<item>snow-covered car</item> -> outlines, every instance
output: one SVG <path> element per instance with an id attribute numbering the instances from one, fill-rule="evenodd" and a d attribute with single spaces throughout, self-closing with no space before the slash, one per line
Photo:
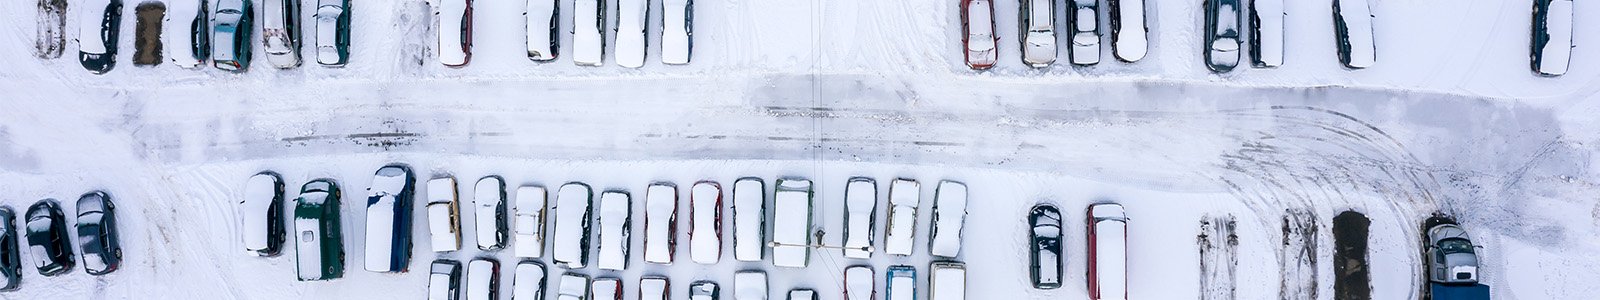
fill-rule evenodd
<path id="1" fill-rule="evenodd" d="M 555 266 L 567 269 L 581 269 L 586 265 L 589 257 L 591 226 L 590 222 L 593 203 L 593 191 L 588 185 L 577 182 L 564 184 L 558 191 L 555 213 L 554 236 L 552 237 L 553 259 Z M 583 283 L 586 288 L 588 283 Z"/>
<path id="2" fill-rule="evenodd" d="M 1373 16 L 1370 11 L 1369 2 L 1365 0 L 1335 0 L 1332 2 L 1337 50 L 1340 61 L 1346 68 L 1359 69 L 1372 66 L 1376 60 L 1374 36 L 1372 20 Z"/>
<path id="3" fill-rule="evenodd" d="M 344 65 L 348 62 L 350 37 L 349 30 L 351 18 L 347 10 L 349 6 L 349 0 L 318 0 L 318 5 L 315 16 L 316 28 L 316 53 L 318 63 L 324 66 L 335 67 Z"/>
<path id="4" fill-rule="evenodd" d="M 699 281 L 692 283 L 689 287 L 690 300 L 716 300 L 720 299 L 720 289 L 718 285 L 713 282 L 707 281 Z"/>
<path id="5" fill-rule="evenodd" d="M 300 53 L 301 37 L 299 25 L 300 21 L 300 0 L 263 0 L 265 4 L 263 8 L 262 41 L 262 46 L 268 62 L 276 67 L 285 69 L 299 66 L 301 62 Z"/>
<path id="6" fill-rule="evenodd" d="M 439 0 L 438 9 L 435 13 L 438 24 L 437 36 L 440 62 L 447 66 L 458 67 L 463 66 L 469 62 L 471 56 L 472 8 L 472 0 Z"/>
<path id="7" fill-rule="evenodd" d="M 844 276 L 844 292 L 846 300 L 872 300 L 876 299 L 874 285 L 874 274 L 871 266 L 853 266 L 845 269 Z"/>
<path id="8" fill-rule="evenodd" d="M 170 11 L 166 14 L 163 27 L 168 31 L 163 34 L 165 46 L 173 63 L 182 68 L 197 68 L 208 59 L 210 47 L 209 35 L 210 29 L 208 21 L 208 1 L 202 0 L 174 0 L 169 2 L 175 9 Z M 192 14 L 183 12 L 182 8 L 195 8 Z"/>
<path id="9" fill-rule="evenodd" d="M 611 278 L 604 277 L 597 278 L 592 282 L 590 290 L 591 292 L 590 300 L 622 300 L 623 293 L 621 280 L 617 278 Z"/>
<path id="10" fill-rule="evenodd" d="M 115 207 L 108 194 L 102 191 L 94 191 L 82 195 L 76 204 L 77 214 L 77 221 L 76 228 L 85 270 L 89 275 L 102 275 L 118 270 L 122 257 L 122 251 L 118 237 Z"/>
<path id="11" fill-rule="evenodd" d="M 844 231 L 843 236 L 844 244 L 843 255 L 850 258 L 863 259 L 868 259 L 874 251 L 873 249 L 875 228 L 877 196 L 875 181 L 870 178 L 862 177 L 854 177 L 849 180 L 846 186 L 845 202 Z"/>
<path id="12" fill-rule="evenodd" d="M 341 191 L 333 181 L 326 179 L 318 179 L 306 183 L 301 190 L 294 212 L 294 219 L 296 243 L 297 272 L 299 281 L 328 280 L 341 277 L 344 270 L 344 255 L 340 211 L 339 207 Z"/>
<path id="13" fill-rule="evenodd" d="M 544 247 L 544 234 L 547 194 L 544 187 L 536 186 L 522 186 L 517 189 L 514 217 L 515 228 L 514 249 L 518 257 L 535 258 L 541 258 Z"/>
<path id="14" fill-rule="evenodd" d="M 563 274 L 559 283 L 556 300 L 589 300 L 590 278 L 586 275 L 570 272 Z"/>
<path id="15" fill-rule="evenodd" d="M 819 296 L 814 290 L 808 289 L 792 289 L 788 294 L 786 300 L 819 300 Z"/>
<path id="16" fill-rule="evenodd" d="M 378 169 L 368 190 L 365 224 L 365 269 L 374 272 L 406 272 L 409 262 L 411 246 L 411 204 L 413 200 L 413 176 L 409 168 L 402 165 L 389 165 Z"/>
<path id="17" fill-rule="evenodd" d="M 768 293 L 767 279 L 765 272 L 757 270 L 752 270 L 748 271 L 741 271 L 736 273 L 734 279 L 734 300 L 766 300 Z"/>
<path id="18" fill-rule="evenodd" d="M 55 199 L 43 199 L 31 206 L 27 212 L 26 231 L 26 237 L 30 254 L 40 275 L 51 276 L 63 274 L 71 270 L 75 263 L 63 213 Z"/>
<path id="19" fill-rule="evenodd" d="M 506 243 L 508 227 L 508 218 L 506 214 L 506 197 L 504 180 L 498 176 L 488 176 L 483 178 L 476 184 L 474 194 L 475 220 L 475 229 L 477 246 L 480 250 L 489 251 L 503 249 Z"/>
<path id="20" fill-rule="evenodd" d="M 887 272 L 886 287 L 887 293 L 886 300 L 916 300 L 916 273 L 914 268 L 910 266 L 891 266 Z"/>
<path id="21" fill-rule="evenodd" d="M 929 293 L 929 300 L 961 300 L 965 299 L 966 280 L 966 270 L 964 264 L 959 262 L 934 262 L 931 267 L 931 271 Z"/>
<path id="22" fill-rule="evenodd" d="M 886 232 L 887 238 L 885 249 L 888 254 L 905 256 L 912 254 L 914 236 L 916 229 L 917 211 L 920 200 L 920 186 L 917 181 L 903 178 L 894 180 L 890 187 L 890 202 L 891 208 Z"/>
<path id="23" fill-rule="evenodd" d="M 217 7 L 211 18 L 212 30 L 212 60 L 214 67 L 223 70 L 237 72 L 243 72 L 247 70 L 252 56 L 252 39 L 254 16 L 253 3 L 249 0 L 217 0 Z"/>
<path id="24" fill-rule="evenodd" d="M 1573 45 L 1574 1 L 1570 0 L 1534 0 L 1533 5 L 1533 26 L 1531 42 L 1531 66 L 1536 73 L 1545 76 L 1556 76 L 1563 75 L 1567 70 Z"/>
<path id="25" fill-rule="evenodd" d="M 603 66 L 603 52 L 605 48 L 606 6 L 607 0 L 575 0 L 573 25 L 574 63 L 581 66 Z"/>
<path id="26" fill-rule="evenodd" d="M 1057 54 L 1057 44 L 1056 40 L 1054 0 L 1020 0 L 1019 19 L 1023 56 L 1023 62 L 1032 67 L 1046 67 L 1055 61 Z"/>
<path id="27" fill-rule="evenodd" d="M 1107 0 L 1110 11 L 1111 43 L 1114 56 L 1125 62 L 1135 62 L 1141 59 L 1147 54 L 1148 46 L 1147 36 L 1148 30 L 1145 19 L 1145 0 Z"/>
<path id="28" fill-rule="evenodd" d="M 649 186 L 646 193 L 646 218 L 644 244 L 646 262 L 661 264 L 671 264 L 675 253 L 676 243 L 676 215 L 678 204 L 678 197 L 675 186 L 670 183 L 656 183 Z"/>
<path id="29" fill-rule="evenodd" d="M 693 10 L 693 0 L 663 0 L 662 45 L 662 60 L 663 64 L 678 65 L 690 63 L 692 57 Z"/>
<path id="30" fill-rule="evenodd" d="M 1060 287 L 1063 273 L 1061 261 L 1062 257 L 1062 220 L 1060 212 L 1054 205 L 1046 204 L 1038 204 L 1031 209 L 1028 218 L 1030 229 L 1030 277 L 1034 288 L 1043 289 L 1055 289 Z"/>
<path id="31" fill-rule="evenodd" d="M 689 233 L 692 260 L 697 263 L 704 264 L 715 264 L 720 260 L 722 235 L 721 229 L 723 208 L 721 187 L 718 183 L 710 181 L 701 181 L 693 185 L 691 192 L 691 227 Z"/>
<path id="32" fill-rule="evenodd" d="M 977 70 L 983 70 L 991 68 L 998 59 L 997 43 L 999 39 L 995 32 L 993 3 L 989 0 L 964 0 L 960 3 L 962 15 L 964 56 L 966 64 L 971 68 Z"/>
<path id="33" fill-rule="evenodd" d="M 752 177 L 745 177 L 736 180 L 733 192 L 733 210 L 735 259 L 741 261 L 760 261 L 764 259 L 764 253 L 766 246 L 766 200 L 765 185 L 763 179 Z"/>
<path id="34" fill-rule="evenodd" d="M 648 0 L 617 0 L 617 5 L 615 33 L 616 45 L 614 50 L 618 65 L 628 68 L 638 68 L 642 66 L 645 60 L 647 46 L 645 26 L 650 6 Z"/>
<path id="35" fill-rule="evenodd" d="M 430 273 L 428 279 L 428 300 L 457 300 L 460 294 L 461 266 L 460 262 L 444 259 L 440 259 L 432 262 L 430 266 Z"/>
<path id="36" fill-rule="evenodd" d="M 87 9 L 80 11 L 80 31 L 78 40 L 80 47 L 80 62 L 85 69 L 95 74 L 103 74 L 114 68 L 120 30 L 122 4 L 122 0 L 89 0 L 86 4 Z"/>
<path id="37" fill-rule="evenodd" d="M 1427 231 L 1427 265 L 1430 281 L 1438 283 L 1455 284 L 1478 282 L 1478 260 L 1474 246 L 1468 233 L 1457 224 L 1440 224 L 1434 226 Z"/>
<path id="38" fill-rule="evenodd" d="M 959 182 L 946 180 L 940 182 L 936 189 L 935 194 L 930 244 L 930 253 L 937 257 L 953 258 L 959 255 L 962 244 L 962 232 L 964 225 L 968 193 L 966 185 Z"/>
<path id="39" fill-rule="evenodd" d="M 553 0 L 527 0 L 525 15 L 527 54 L 529 59 L 538 62 L 550 61 L 557 58 L 559 50 L 559 38 L 558 34 L 559 24 L 559 1 Z"/>
<path id="40" fill-rule="evenodd" d="M 1127 299 L 1127 242 L 1127 220 L 1123 206 L 1116 204 L 1102 203 L 1089 206 L 1087 214 L 1087 276 L 1089 294 L 1092 300 L 1113 299 Z"/>
<path id="41" fill-rule="evenodd" d="M 17 290 L 20 286 L 21 270 L 19 241 L 15 224 L 15 213 L 10 207 L 0 207 L 0 228 L 0 275 L 4 281 L 0 288 L 0 292 Z"/>
<path id="42" fill-rule="evenodd" d="M 1240 62 L 1241 50 L 1240 13 L 1241 9 L 1239 0 L 1206 0 L 1205 5 L 1205 15 L 1206 21 L 1204 58 L 1208 68 L 1214 72 L 1221 73 L 1231 71 Z"/>
<path id="43" fill-rule="evenodd" d="M 494 300 L 499 298 L 499 264 L 497 260 L 490 258 L 478 258 L 468 262 L 465 286 L 466 300 Z"/>
<path id="44" fill-rule="evenodd" d="M 639 296 L 639 300 L 666 300 L 670 299 L 670 287 L 669 282 L 666 277 L 652 276 L 648 276 L 640 279 Z"/>
<path id="45" fill-rule="evenodd" d="M 1283 62 L 1284 56 L 1284 23 L 1285 13 L 1283 0 L 1252 0 L 1249 5 L 1250 34 L 1249 41 L 1252 65 L 1258 68 L 1268 68 L 1280 66 Z"/>
<path id="46" fill-rule="evenodd" d="M 813 193 L 811 181 L 806 179 L 792 178 L 777 179 L 777 185 L 774 197 L 774 207 L 776 211 L 783 212 L 774 215 L 773 230 L 773 241 L 774 265 L 780 267 L 803 268 L 809 264 L 811 238 L 810 229 L 812 225 Z"/>
<path id="47" fill-rule="evenodd" d="M 598 236 L 600 240 L 598 265 L 600 269 L 611 270 L 624 270 L 628 266 L 631 242 L 631 210 L 632 206 L 630 194 L 622 191 L 607 191 L 601 194 L 598 218 L 596 222 L 600 224 L 600 231 Z"/>
<path id="48" fill-rule="evenodd" d="M 459 226 L 458 191 L 454 178 L 450 177 L 432 178 L 427 183 L 428 203 L 426 207 L 432 249 L 436 252 L 458 251 L 460 247 L 461 234 Z"/>
<path id="49" fill-rule="evenodd" d="M 547 271 L 544 265 L 538 261 L 530 260 L 525 260 L 517 264 L 514 275 L 512 290 L 512 300 L 533 299 L 545 299 L 545 287 L 547 283 Z"/>
<path id="50" fill-rule="evenodd" d="M 240 201 L 239 212 L 241 220 L 241 238 L 246 250 L 260 256 L 270 257 L 279 255 L 285 240 L 284 209 L 284 188 L 281 178 L 278 174 L 269 171 L 256 174 L 248 179 L 244 191 L 243 197 Z"/>
<path id="51" fill-rule="evenodd" d="M 1099 63 L 1100 51 L 1100 34 L 1098 29 L 1099 19 L 1099 8 L 1097 0 L 1072 0 L 1072 6 L 1068 9 L 1071 16 L 1068 24 L 1071 34 L 1071 46 L 1068 51 L 1073 64 L 1080 65 L 1093 65 Z"/>

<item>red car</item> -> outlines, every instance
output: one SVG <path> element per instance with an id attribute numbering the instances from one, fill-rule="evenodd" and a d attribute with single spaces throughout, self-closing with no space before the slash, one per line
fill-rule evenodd
<path id="1" fill-rule="evenodd" d="M 963 25 L 963 44 L 965 48 L 965 63 L 974 70 L 983 70 L 991 68 L 997 60 L 997 50 L 998 38 L 994 33 L 993 3 L 988 0 L 962 0 L 960 5 Z"/>
<path id="2" fill-rule="evenodd" d="M 1091 205 L 1088 209 L 1087 218 L 1088 265 L 1087 272 L 1088 290 L 1092 300 L 1114 300 L 1127 299 L 1127 249 L 1126 245 L 1127 233 L 1126 215 L 1123 207 L 1117 204 L 1104 203 Z"/>

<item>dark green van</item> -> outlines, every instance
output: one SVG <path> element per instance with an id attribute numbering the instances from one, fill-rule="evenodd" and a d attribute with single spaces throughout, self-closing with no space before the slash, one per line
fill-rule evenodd
<path id="1" fill-rule="evenodd" d="M 331 179 L 319 179 L 307 183 L 303 186 L 300 196 L 296 201 L 293 218 L 295 233 L 297 256 L 297 271 L 300 281 L 329 280 L 342 277 L 344 266 L 344 253 L 342 245 L 341 222 L 339 205 L 340 193 L 337 185 Z"/>

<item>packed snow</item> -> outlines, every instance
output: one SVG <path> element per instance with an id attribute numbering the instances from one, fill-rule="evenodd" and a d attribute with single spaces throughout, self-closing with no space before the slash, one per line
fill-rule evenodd
<path id="1" fill-rule="evenodd" d="M 672 263 L 676 236 L 675 231 L 676 215 L 678 204 L 678 199 L 675 186 L 663 184 L 653 184 L 647 188 L 646 196 L 645 261 L 653 263 L 664 264 Z"/>
<path id="2" fill-rule="evenodd" d="M 918 181 L 903 179 L 897 179 L 892 182 L 890 189 L 890 202 L 892 206 L 886 232 L 887 237 L 885 247 L 886 253 L 905 256 L 912 253 L 916 227 L 917 213 L 920 203 L 920 190 Z"/>
<path id="3" fill-rule="evenodd" d="M 875 229 L 877 194 L 875 182 L 870 179 L 863 178 L 859 180 L 854 178 L 846 185 L 845 204 L 846 208 L 845 239 L 843 252 L 846 257 L 861 259 L 870 258 Z"/>
<path id="4" fill-rule="evenodd" d="M 813 199 L 811 181 L 804 179 L 779 179 L 774 197 L 774 207 L 775 213 L 773 217 L 773 264 L 780 267 L 803 268 L 809 264 L 811 239 L 810 229 L 812 222 L 812 203 Z"/>
<path id="5" fill-rule="evenodd" d="M 430 238 L 433 251 L 438 252 L 457 251 L 460 246 L 459 220 L 457 218 L 457 191 L 454 178 L 450 177 L 430 179 L 427 183 L 427 221 L 429 225 Z"/>
<path id="6" fill-rule="evenodd" d="M 506 236 L 505 228 L 502 226 L 506 220 L 505 211 L 506 194 L 504 181 L 500 177 L 490 176 L 479 180 L 475 186 L 473 202 L 475 209 L 475 222 L 476 242 L 479 249 L 488 250 L 496 250 L 504 247 Z"/>
<path id="7" fill-rule="evenodd" d="M 734 206 L 733 204 L 735 258 L 740 261 L 759 261 L 763 259 L 766 246 L 766 201 L 765 182 L 758 178 L 742 178 L 736 181 L 733 192 Z"/>
<path id="8" fill-rule="evenodd" d="M 606 270 L 623 270 L 627 268 L 629 259 L 631 214 L 631 198 L 626 192 L 608 191 L 601 194 L 598 218 L 594 221 L 599 225 L 598 237 L 600 241 L 598 268 Z"/>
<path id="9" fill-rule="evenodd" d="M 933 230 L 931 236 L 930 251 L 933 256 L 955 258 L 960 253 L 962 246 L 963 229 L 967 212 L 967 187 L 960 182 L 948 181 L 940 181 L 935 194 Z"/>
<path id="10" fill-rule="evenodd" d="M 693 261 L 700 264 L 716 264 L 720 258 L 722 245 L 721 240 L 721 229 L 722 194 L 720 186 L 713 182 L 700 182 L 693 185 L 691 194 L 692 209 L 691 213 L 693 217 L 690 238 L 691 256 Z"/>
<path id="11" fill-rule="evenodd" d="M 534 258 L 541 258 L 544 249 L 545 221 L 545 207 L 547 195 L 545 188 L 540 186 L 521 186 L 516 190 L 515 216 L 513 221 L 515 234 L 513 238 L 514 244 L 513 248 L 517 257 Z"/>

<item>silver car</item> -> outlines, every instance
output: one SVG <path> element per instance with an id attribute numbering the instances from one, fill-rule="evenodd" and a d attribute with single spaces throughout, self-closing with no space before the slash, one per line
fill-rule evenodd
<path id="1" fill-rule="evenodd" d="M 1442 224 L 1434 226 L 1427 231 L 1427 260 L 1430 281 L 1440 283 L 1476 283 L 1478 279 L 1478 260 L 1475 252 L 1475 248 L 1465 230 L 1454 224 Z"/>

